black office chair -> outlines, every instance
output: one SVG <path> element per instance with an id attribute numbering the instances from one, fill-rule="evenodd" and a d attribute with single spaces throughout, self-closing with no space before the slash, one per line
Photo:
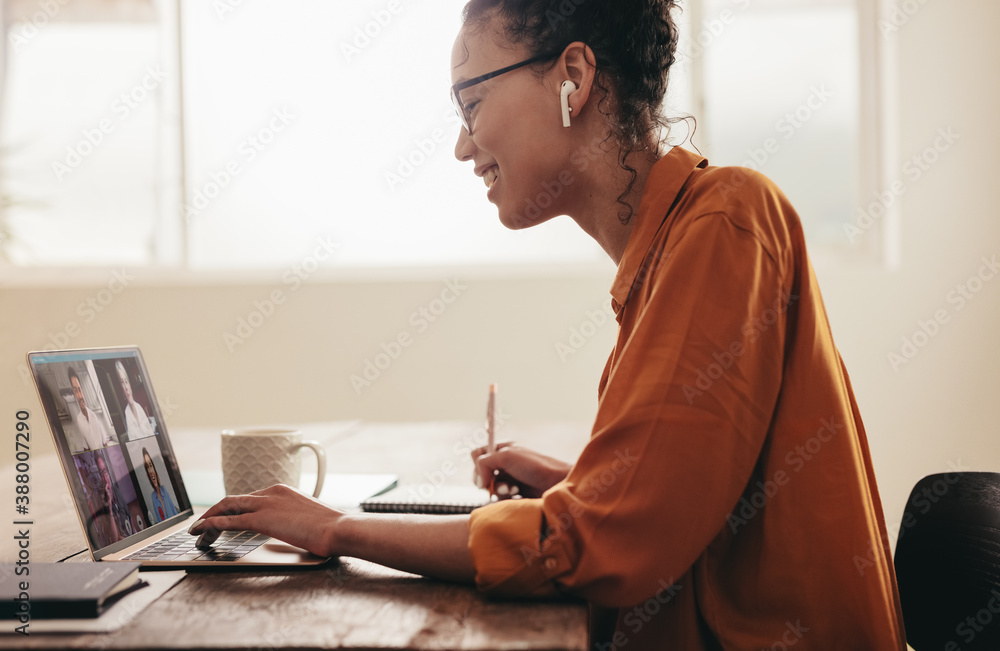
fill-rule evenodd
<path id="1" fill-rule="evenodd" d="M 908 644 L 918 651 L 1000 651 L 1000 473 L 974 472 L 958 472 L 926 476 L 916 484 L 907 502 L 896 547 L 894 560 Z"/>

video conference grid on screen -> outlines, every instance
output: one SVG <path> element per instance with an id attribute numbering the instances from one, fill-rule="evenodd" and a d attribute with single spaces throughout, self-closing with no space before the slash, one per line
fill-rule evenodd
<path id="1" fill-rule="evenodd" d="M 43 406 L 49 414 L 59 453 L 73 462 L 66 466 L 80 514 L 84 514 L 86 532 L 94 550 L 117 543 L 147 527 L 166 520 L 190 508 L 184 489 L 177 491 L 180 481 L 169 444 L 163 435 L 162 420 L 137 351 L 93 352 L 77 354 L 47 354 L 35 357 L 33 365 Z"/>

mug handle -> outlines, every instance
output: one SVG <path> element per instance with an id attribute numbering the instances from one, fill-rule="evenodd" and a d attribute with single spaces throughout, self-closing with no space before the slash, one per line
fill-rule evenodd
<path id="1" fill-rule="evenodd" d="M 297 451 L 304 447 L 309 447 L 317 454 L 317 482 L 313 494 L 313 498 L 318 498 L 322 490 L 324 484 L 326 471 L 326 458 L 324 450 L 317 441 L 306 440 L 295 446 L 294 450 Z"/>

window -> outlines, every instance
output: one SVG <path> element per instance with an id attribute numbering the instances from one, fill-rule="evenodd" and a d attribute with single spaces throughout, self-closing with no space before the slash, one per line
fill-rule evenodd
<path id="1" fill-rule="evenodd" d="M 329 264 L 349 267 L 604 261 L 603 251 L 567 218 L 512 233 L 499 225 L 482 183 L 452 155 L 459 127 L 448 98 L 451 49 L 465 0 L 435 2 L 434 12 L 402 0 L 342 3 L 319 0 L 255 3 L 238 0 L 131 0 L 114 4 L 52 1 L 52 17 L 25 0 L 6 20 L 11 53 L 0 120 L 0 187 L 6 206 L 0 214 L 5 257 L 20 265 L 88 264 L 181 265 L 195 269 L 284 267 L 324 244 L 334 251 Z M 797 206 L 812 247 L 850 250 L 844 229 L 872 182 L 861 170 L 870 169 L 860 64 L 870 43 L 860 33 L 856 0 L 706 0 L 684 5 L 680 64 L 671 77 L 670 115 L 693 113 L 699 120 L 694 143 L 714 164 L 748 164 L 773 178 Z M 671 142 L 682 142 L 688 134 L 679 124 Z M 178 42 L 184 75 L 177 74 Z"/>
<path id="2" fill-rule="evenodd" d="M 852 1 L 813 3 L 783 1 L 733 2 L 729 0 L 707 0 L 704 4 L 709 35 L 719 34 L 708 45 L 691 48 L 703 56 L 704 102 L 706 153 L 712 163 L 740 165 L 758 170 L 777 182 L 803 217 L 807 236 L 813 244 L 840 244 L 845 242 L 842 223 L 858 202 L 859 108 L 857 11 Z"/>
<path id="3" fill-rule="evenodd" d="M 449 98 L 451 48 L 460 25 L 461 0 L 435 3 L 435 12 L 403 1 L 333 3 L 320 0 L 301 0 L 278 4 L 248 3 L 220 16 L 209 2 L 184 3 L 189 178 L 188 226 L 191 237 L 191 262 L 195 267 L 281 265 L 314 249 L 316 240 L 328 239 L 338 245 L 335 261 L 337 265 L 365 266 L 597 260 L 604 253 L 569 220 L 555 220 L 532 232 L 509 232 L 497 223 L 495 207 L 485 200 L 485 188 L 468 163 L 460 164 L 452 154 L 460 127 Z M 262 34 L 282 47 L 261 47 Z"/>
<path id="4" fill-rule="evenodd" d="M 898 260 L 898 204 L 871 205 L 872 197 L 882 197 L 891 183 L 885 139 L 891 136 L 883 117 L 890 112 L 884 80 L 891 78 L 889 38 L 878 30 L 877 2 L 870 0 L 706 0 L 689 4 L 685 66 L 690 67 L 700 131 L 695 141 L 714 165 L 744 165 L 766 174 L 786 193 L 799 214 L 814 258 L 893 263 Z"/>
<path id="5" fill-rule="evenodd" d="M 172 126 L 170 43 L 161 9 L 148 1 L 126 0 L 114 3 L 54 0 L 47 2 L 3 2 L 0 11 L 0 25 L 6 35 L 9 58 L 2 70 L 3 101 L 0 105 L 0 195 L 4 201 L 0 213 L 4 256 L 18 263 L 35 265 L 144 264 L 154 257 L 158 232 L 172 218 L 165 195 L 176 181 L 178 133 Z"/>

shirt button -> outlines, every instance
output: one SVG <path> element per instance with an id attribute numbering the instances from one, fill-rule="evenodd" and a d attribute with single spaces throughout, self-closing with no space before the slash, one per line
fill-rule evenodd
<path id="1" fill-rule="evenodd" d="M 547 558 L 544 562 L 544 567 L 548 570 L 555 570 L 557 566 L 557 561 L 553 558 Z"/>

